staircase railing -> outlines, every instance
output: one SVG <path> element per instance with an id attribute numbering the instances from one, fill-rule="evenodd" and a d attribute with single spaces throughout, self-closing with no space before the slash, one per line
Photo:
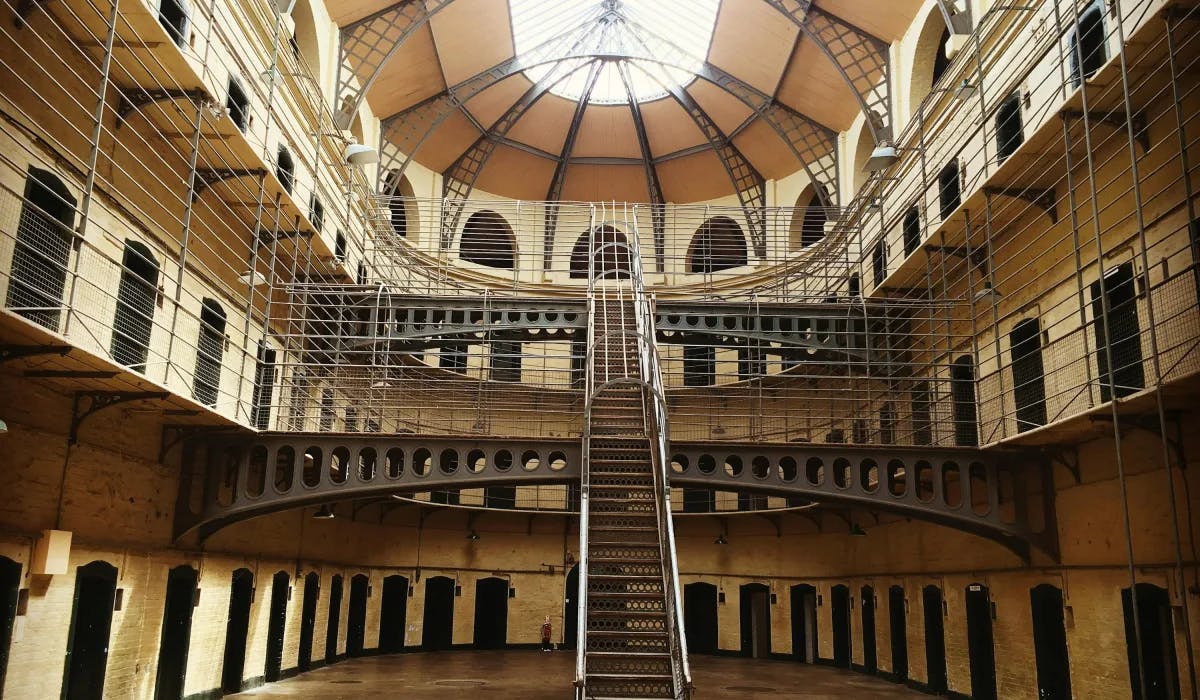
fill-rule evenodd
<path id="1" fill-rule="evenodd" d="M 640 248 L 640 235 L 635 212 L 631 220 L 633 259 L 631 273 L 636 311 L 637 335 L 640 347 L 642 380 L 650 388 L 645 399 L 649 406 L 645 413 L 648 421 L 647 432 L 653 444 L 652 455 L 655 484 L 658 492 L 655 500 L 658 513 L 659 540 L 663 550 L 661 554 L 668 619 L 673 619 L 674 623 L 668 625 L 676 699 L 685 700 L 691 696 L 692 684 L 687 649 L 677 564 L 677 554 L 671 507 L 669 476 L 669 427 L 665 391 L 657 347 L 653 296 L 646 293 Z"/>
<path id="2" fill-rule="evenodd" d="M 591 357 L 595 342 L 596 310 L 595 283 L 595 256 L 589 253 L 594 249 L 594 240 L 596 228 L 596 211 L 593 205 L 589 214 L 588 269 L 588 291 L 587 296 L 588 312 L 587 339 L 586 347 L 587 357 L 584 362 L 585 378 L 584 396 L 585 404 L 584 437 L 582 444 L 582 469 L 580 493 L 579 556 L 579 572 L 577 593 L 576 662 L 575 686 L 577 698 L 583 699 L 586 682 L 587 617 L 588 603 L 587 597 L 589 562 L 588 558 L 589 504 L 589 478 L 591 423 L 590 416 L 592 399 L 595 388 L 595 380 Z"/>

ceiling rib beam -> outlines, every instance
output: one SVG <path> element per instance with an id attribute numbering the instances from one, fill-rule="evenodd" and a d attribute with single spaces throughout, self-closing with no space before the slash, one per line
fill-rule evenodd
<path id="1" fill-rule="evenodd" d="M 627 98 L 637 137 L 642 158 L 651 209 L 655 263 L 657 272 L 661 273 L 665 272 L 665 200 L 639 102 L 636 97 L 629 74 L 629 64 L 623 61 L 617 64 L 618 69 Z"/>

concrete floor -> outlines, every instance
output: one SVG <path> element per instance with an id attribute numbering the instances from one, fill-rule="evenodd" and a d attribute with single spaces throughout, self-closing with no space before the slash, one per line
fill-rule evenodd
<path id="1" fill-rule="evenodd" d="M 570 652 L 545 653 L 534 651 L 466 651 L 404 654 L 354 659 L 230 697 L 300 697 L 315 700 L 393 697 L 408 700 L 446 699 L 476 695 L 492 698 L 520 698 L 524 700 L 560 700 L 570 698 L 575 656 Z M 791 662 L 702 656 L 692 658 L 692 670 L 698 698 L 711 699 L 763 700 L 783 697 L 815 700 L 885 698 L 913 698 L 925 696 L 903 686 L 848 671 Z"/>

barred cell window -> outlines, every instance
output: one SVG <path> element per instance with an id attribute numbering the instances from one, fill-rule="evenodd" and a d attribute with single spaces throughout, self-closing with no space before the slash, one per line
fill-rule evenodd
<path id="1" fill-rule="evenodd" d="M 465 374 L 467 366 L 467 346 L 463 343 L 454 343 L 443 346 L 439 355 L 439 367 L 461 374 Z"/>
<path id="2" fill-rule="evenodd" d="M 240 131 L 244 132 L 248 130 L 250 123 L 250 99 L 248 94 L 238 78 L 231 77 L 228 84 L 226 107 L 229 116 Z"/>
<path id="3" fill-rule="evenodd" d="M 193 394 L 196 400 L 208 406 L 215 406 L 218 399 L 225 339 L 226 321 L 226 313 L 219 303 L 214 300 L 205 298 L 202 303 L 200 318 L 200 330 L 197 343 L 197 359 L 193 384 Z"/>
<path id="4" fill-rule="evenodd" d="M 118 286 L 112 341 L 110 350 L 113 360 L 136 371 L 144 371 L 147 359 L 157 297 L 159 266 L 148 247 L 137 241 L 127 241 L 123 255 L 121 276 Z"/>
<path id="5" fill-rule="evenodd" d="M 315 229 L 319 232 L 322 230 L 324 218 L 324 208 L 322 203 L 315 193 L 310 197 L 309 210 L 309 219 Z"/>
<path id="6" fill-rule="evenodd" d="M 521 342 L 496 341 L 491 344 L 491 377 L 492 381 L 511 382 L 520 382 L 522 362 L 521 349 Z"/>
<path id="7" fill-rule="evenodd" d="M 1069 40 L 1069 50 L 1072 86 L 1079 87 L 1084 79 L 1092 77 L 1103 66 L 1107 59 L 1105 30 L 1101 3 L 1097 2 L 1080 15 L 1077 25 Z"/>
<path id="8" fill-rule="evenodd" d="M 515 268 L 516 248 L 516 241 L 513 231 L 504 217 L 494 211 L 484 210 L 472 214 L 467 220 L 462 233 L 459 252 L 461 258 L 466 261 L 497 269 L 511 269 Z"/>
<path id="9" fill-rule="evenodd" d="M 974 446 L 978 444 L 978 435 L 974 364 L 969 356 L 963 355 L 954 361 L 951 368 L 952 412 L 954 426 L 955 444 L 959 446 Z"/>
<path id="10" fill-rule="evenodd" d="M 187 41 L 189 22 L 189 14 L 185 0 L 161 0 L 159 7 L 158 21 L 177 46 L 184 46 Z"/>
<path id="11" fill-rule="evenodd" d="M 902 234 L 904 251 L 906 256 L 910 255 L 918 249 L 921 243 L 922 232 L 921 228 L 920 209 L 915 205 L 907 210 L 902 221 Z"/>
<path id="12" fill-rule="evenodd" d="M 950 161 L 939 174 L 939 210 L 942 220 L 947 218 L 961 205 L 961 190 L 960 169 L 957 161 Z"/>
<path id="13" fill-rule="evenodd" d="M 683 375 L 684 385 L 689 387 L 708 386 L 715 384 L 715 348 L 711 346 L 702 346 L 690 345 L 683 348 Z"/>
<path id="14" fill-rule="evenodd" d="M 60 179 L 47 171 L 31 168 L 28 175 L 16 233 L 6 305 L 28 320 L 55 331 L 59 329 L 60 317 L 67 270 L 72 244 L 76 202 Z"/>
<path id="15" fill-rule="evenodd" d="M 1010 334 L 1010 348 L 1018 433 L 1046 424 L 1044 369 L 1042 356 L 1040 323 L 1037 318 L 1024 320 L 1016 324 Z"/>
<path id="16" fill-rule="evenodd" d="M 1101 394 L 1101 400 L 1105 401 L 1135 393 L 1145 386 L 1139 321 L 1138 317 L 1136 280 L 1132 263 L 1126 263 L 1106 271 L 1103 280 L 1092 283 L 1090 288 L 1094 321 L 1093 325 Z"/>
<path id="17" fill-rule="evenodd" d="M 850 276 L 848 282 L 848 292 L 850 297 L 855 298 L 861 297 L 861 284 L 860 277 L 856 274 Z"/>
<path id="18" fill-rule="evenodd" d="M 295 162 L 288 148 L 284 145 L 280 145 L 277 152 L 276 175 L 285 191 L 289 194 L 293 192 L 295 181 Z"/>
<path id="19" fill-rule="evenodd" d="M 274 393 L 277 352 L 262 341 L 259 346 L 255 371 L 255 380 L 252 405 L 252 423 L 258 430 L 268 430 L 270 422 L 270 416 Z"/>
<path id="20" fill-rule="evenodd" d="M 995 117 L 995 124 L 997 143 L 997 162 L 1002 163 L 1017 150 L 1024 140 L 1023 126 L 1021 110 L 1021 99 L 1019 93 L 1013 93 L 1000 104 Z"/>

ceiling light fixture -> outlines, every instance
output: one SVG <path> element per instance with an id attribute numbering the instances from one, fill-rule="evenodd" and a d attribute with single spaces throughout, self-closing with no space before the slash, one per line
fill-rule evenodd
<path id="1" fill-rule="evenodd" d="M 336 516 L 332 509 L 329 505 L 321 505 L 317 512 L 315 512 L 311 518 L 319 520 L 325 520 L 334 519 Z"/>
<path id="2" fill-rule="evenodd" d="M 974 296 L 974 301 L 979 302 L 989 300 L 998 300 L 1001 296 L 999 292 L 995 288 L 989 280 L 983 284 L 985 285 Z"/>
<path id="3" fill-rule="evenodd" d="M 242 273 L 237 279 L 245 286 L 259 287 L 267 284 L 268 280 L 266 276 L 255 270 L 251 270 Z"/>
<path id="4" fill-rule="evenodd" d="M 873 150 L 864 167 L 864 172 L 878 172 L 886 169 L 896 163 L 899 158 L 899 151 L 895 146 L 885 142 L 879 145 Z"/>
<path id="5" fill-rule="evenodd" d="M 346 147 L 344 155 L 346 162 L 351 165 L 358 166 L 363 166 L 379 162 L 379 154 L 377 150 L 367 145 L 356 143 L 349 143 Z"/>

